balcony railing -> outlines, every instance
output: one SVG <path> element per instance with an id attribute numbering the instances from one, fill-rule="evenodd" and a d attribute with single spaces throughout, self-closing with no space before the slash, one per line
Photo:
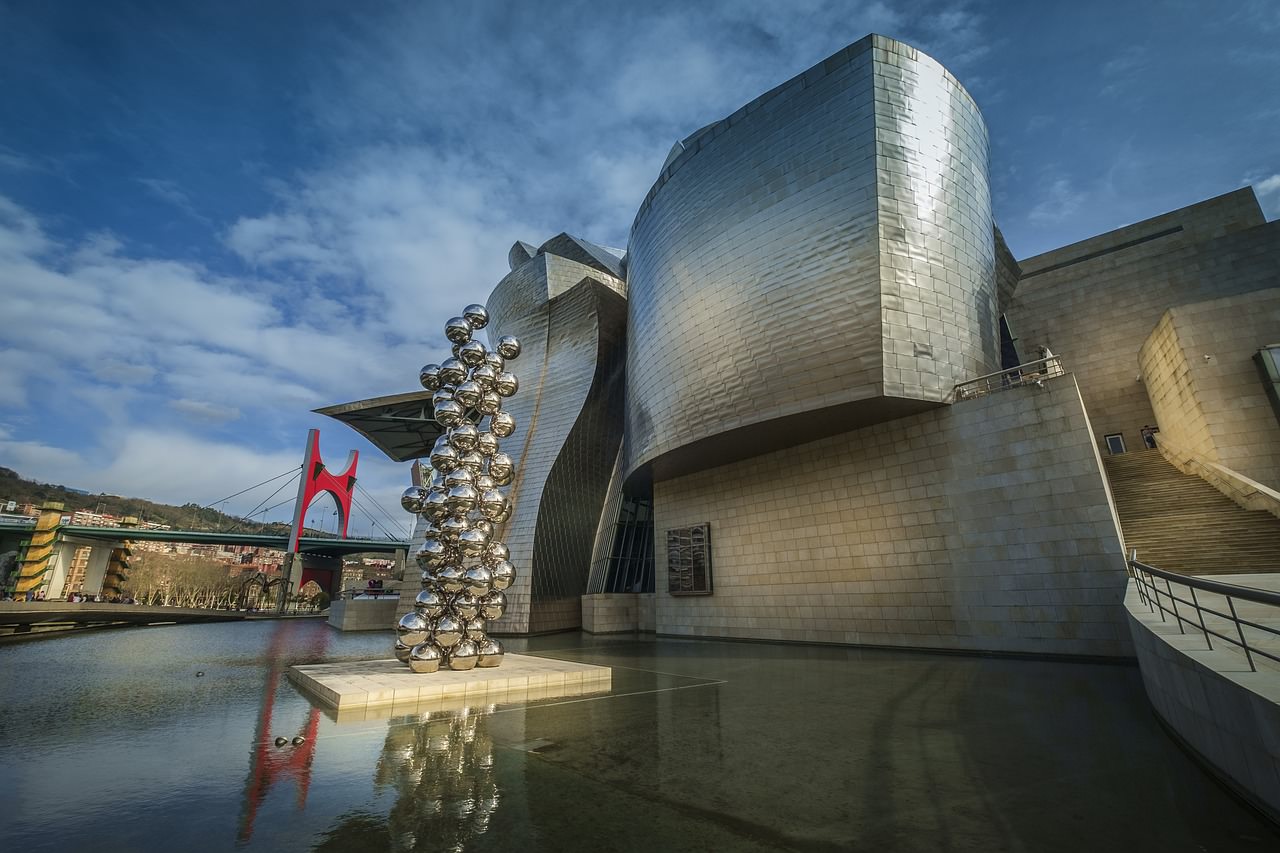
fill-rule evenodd
<path id="1" fill-rule="evenodd" d="M 1280 593 L 1244 587 L 1228 583 L 1172 573 L 1138 562 L 1135 556 L 1128 561 L 1129 575 L 1135 581 L 1141 602 L 1167 622 L 1170 616 L 1184 635 L 1189 627 L 1193 634 L 1201 633 L 1209 650 L 1215 649 L 1215 638 L 1220 646 L 1238 648 L 1243 652 L 1251 671 L 1257 671 L 1255 657 L 1261 657 L 1280 664 L 1280 608 Z M 1252 605 L 1244 616 L 1238 611 L 1237 602 L 1246 602 Z M 1277 620 L 1273 625 L 1264 624 L 1258 619 Z M 1251 642 L 1245 628 L 1257 633 Z"/>
<path id="2" fill-rule="evenodd" d="M 1040 385 L 1046 379 L 1064 375 L 1064 371 L 1059 356 L 1051 356 L 1022 364 L 1016 367 L 989 374 L 955 385 L 951 399 L 956 402 L 983 397 L 993 393 L 1027 385 Z"/>

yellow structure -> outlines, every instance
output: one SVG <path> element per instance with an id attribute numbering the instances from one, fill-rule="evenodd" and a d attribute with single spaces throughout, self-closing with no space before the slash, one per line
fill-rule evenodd
<path id="1" fill-rule="evenodd" d="M 42 507 L 30 540 L 25 543 L 22 556 L 19 561 L 19 572 L 15 587 L 15 597 L 20 598 L 42 586 L 49 570 L 58 528 L 61 522 L 64 507 L 62 503 L 50 501 L 45 503 Z"/>

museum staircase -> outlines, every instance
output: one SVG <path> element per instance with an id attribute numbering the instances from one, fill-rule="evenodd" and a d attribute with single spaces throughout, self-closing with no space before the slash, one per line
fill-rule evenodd
<path id="1" fill-rule="evenodd" d="M 1139 561 L 1171 571 L 1196 575 L 1280 572 L 1280 520 L 1267 512 L 1244 510 L 1200 477 L 1184 474 L 1165 459 L 1158 450 L 1146 449 L 1102 458 L 1123 531 L 1126 555 L 1136 548 Z"/>

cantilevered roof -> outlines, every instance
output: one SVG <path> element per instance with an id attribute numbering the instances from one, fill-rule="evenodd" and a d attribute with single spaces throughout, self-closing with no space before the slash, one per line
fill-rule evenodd
<path id="1" fill-rule="evenodd" d="M 428 455 L 442 429 L 432 418 L 431 392 L 423 390 L 335 405 L 313 410 L 317 413 L 337 419 L 359 432 L 394 461 L 402 462 Z"/>

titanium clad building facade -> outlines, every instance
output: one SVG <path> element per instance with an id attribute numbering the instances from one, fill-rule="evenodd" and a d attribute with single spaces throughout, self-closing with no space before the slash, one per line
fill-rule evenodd
<path id="1" fill-rule="evenodd" d="M 995 252 L 988 182 L 988 141 L 985 125 L 971 97 L 939 63 L 891 39 L 871 35 L 676 145 L 634 220 L 628 250 L 627 475 L 652 465 L 658 479 L 940 405 L 957 381 L 997 369 Z"/>
<path id="2" fill-rule="evenodd" d="M 491 339 L 510 334 L 520 338 L 524 350 L 514 367 L 519 373 L 523 389 L 506 403 L 518 428 L 502 445 L 516 462 L 517 477 L 511 490 L 515 508 L 501 536 L 511 550 L 511 560 L 522 569 L 508 592 L 509 613 L 493 625 L 496 631 L 514 633 L 543 632 L 578 627 L 581 602 L 608 488 L 622 440 L 623 373 L 625 353 L 625 284 L 619 276 L 619 257 L 578 238 L 560 235 L 537 249 L 517 242 L 508 256 L 512 269 L 488 298 Z"/>

